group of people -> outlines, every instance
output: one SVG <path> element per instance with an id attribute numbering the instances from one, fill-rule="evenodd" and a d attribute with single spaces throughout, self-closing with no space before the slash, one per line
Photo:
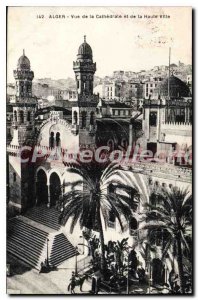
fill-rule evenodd
<path id="1" fill-rule="evenodd" d="M 46 258 L 44 262 L 41 262 L 40 268 L 40 272 L 38 273 L 45 273 L 49 272 L 50 268 L 50 267 L 49 263 L 47 259 Z"/>

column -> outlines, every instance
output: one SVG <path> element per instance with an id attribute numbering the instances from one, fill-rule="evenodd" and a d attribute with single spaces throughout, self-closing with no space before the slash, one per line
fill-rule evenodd
<path id="1" fill-rule="evenodd" d="M 17 109 L 17 119 L 19 126 L 21 124 L 21 120 L 20 111 L 21 110 Z"/>
<path id="2" fill-rule="evenodd" d="M 27 121 L 27 108 L 25 108 L 24 113 L 24 123 L 28 122 Z"/>
<path id="3" fill-rule="evenodd" d="M 185 107 L 185 123 L 187 123 L 187 107 Z"/>
<path id="4" fill-rule="evenodd" d="M 132 148 L 133 144 L 133 126 L 131 123 L 129 126 L 129 146 L 131 146 Z"/>
<path id="5" fill-rule="evenodd" d="M 47 184 L 48 192 L 48 200 L 47 207 L 50 208 L 51 199 L 50 190 L 50 184 Z"/>
<path id="6" fill-rule="evenodd" d="M 159 106 L 158 105 L 157 114 L 157 141 L 160 141 L 161 140 L 160 135 L 161 131 L 160 133 L 161 129 L 160 131 L 161 116 L 161 111 Z"/>
<path id="7" fill-rule="evenodd" d="M 186 122 L 189 123 L 190 119 L 190 110 L 188 105 L 186 109 L 187 113 Z"/>
<path id="8" fill-rule="evenodd" d="M 39 204 L 38 203 L 37 189 L 39 188 L 37 188 L 38 182 L 36 177 L 35 181 L 35 185 L 34 186 L 35 192 L 34 190 L 35 194 L 35 205 Z"/>

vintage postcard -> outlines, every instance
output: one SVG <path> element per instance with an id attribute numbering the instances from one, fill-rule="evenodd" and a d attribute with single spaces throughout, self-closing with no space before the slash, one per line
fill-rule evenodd
<path id="1" fill-rule="evenodd" d="M 184 294 L 189 295 L 193 294 L 192 243 L 192 7 L 42 7 L 8 6 L 7 12 L 7 196 L 7 294 L 46 294 L 115 295 Z"/>

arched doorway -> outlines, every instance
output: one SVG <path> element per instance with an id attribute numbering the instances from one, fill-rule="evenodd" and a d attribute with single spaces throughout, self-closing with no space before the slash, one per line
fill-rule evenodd
<path id="1" fill-rule="evenodd" d="M 38 171 L 37 176 L 37 184 L 36 189 L 37 201 L 37 205 L 43 204 L 47 204 L 48 200 L 48 196 L 47 183 L 47 177 L 45 172 L 42 169 Z"/>
<path id="2" fill-rule="evenodd" d="M 158 285 L 163 285 L 165 281 L 165 269 L 163 264 L 161 260 L 157 258 L 154 258 L 152 262 L 152 279 L 153 285 L 160 284 Z"/>
<path id="3" fill-rule="evenodd" d="M 57 200 L 58 202 L 59 197 L 61 194 L 61 183 L 58 175 L 56 174 L 58 173 L 53 172 L 50 177 L 50 205 L 52 206 L 56 205 Z"/>

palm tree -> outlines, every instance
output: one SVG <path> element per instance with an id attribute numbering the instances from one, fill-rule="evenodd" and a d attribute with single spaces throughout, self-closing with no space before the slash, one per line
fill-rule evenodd
<path id="1" fill-rule="evenodd" d="M 180 189 L 175 187 L 170 190 L 164 188 L 158 196 L 158 200 L 160 200 L 157 205 L 149 204 L 145 205 L 149 208 L 147 211 L 145 217 L 141 220 L 147 223 L 142 225 L 140 229 L 148 229 L 151 234 L 153 230 L 158 232 L 161 231 L 166 233 L 164 248 L 162 257 L 163 259 L 169 250 L 176 251 L 180 284 L 182 294 L 185 293 L 184 271 L 183 266 L 183 253 L 184 249 L 190 254 L 191 249 L 192 227 L 192 197 L 186 189 Z"/>
<path id="2" fill-rule="evenodd" d="M 102 223 L 103 218 L 106 229 L 108 225 L 109 213 L 113 214 L 118 221 L 122 232 L 125 228 L 124 221 L 128 221 L 132 213 L 130 205 L 130 196 L 122 195 L 107 191 L 110 184 L 116 184 L 116 188 L 128 188 L 125 184 L 125 180 L 122 175 L 121 167 L 115 164 L 111 164 L 104 169 L 104 165 L 93 161 L 90 163 L 78 163 L 71 165 L 68 169 L 69 172 L 80 175 L 81 179 L 67 184 L 71 189 L 61 197 L 60 197 L 58 206 L 61 211 L 59 219 L 61 224 L 65 225 L 70 218 L 71 220 L 70 232 L 73 232 L 75 225 L 79 222 L 81 229 L 85 227 L 94 229 L 98 229 L 100 237 L 101 253 L 101 269 L 105 270 L 105 252 L 104 235 Z M 122 215 L 125 219 L 123 222 Z"/>

